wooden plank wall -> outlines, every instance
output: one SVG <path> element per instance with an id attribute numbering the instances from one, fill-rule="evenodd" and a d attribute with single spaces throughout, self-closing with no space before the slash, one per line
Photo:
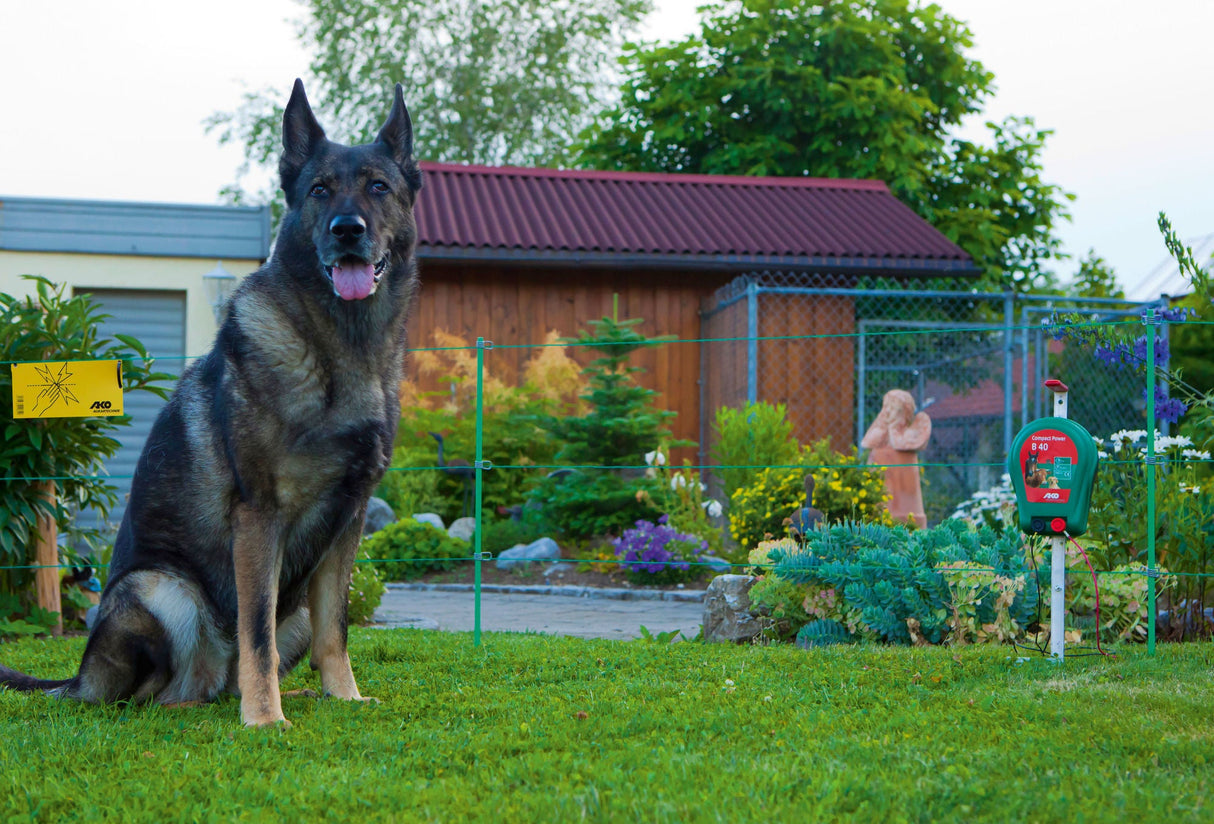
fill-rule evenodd
<path id="1" fill-rule="evenodd" d="M 670 426 L 676 438 L 699 441 L 700 303 L 731 276 L 655 271 L 620 271 L 589 268 L 504 268 L 485 265 L 425 262 L 421 269 L 422 285 L 409 332 L 410 348 L 434 346 L 433 330 L 442 329 L 473 343 L 481 336 L 499 346 L 540 344 L 551 329 L 569 337 L 586 328 L 582 322 L 611 315 L 614 294 L 619 294 L 619 318 L 644 318 L 641 330 L 648 335 L 672 335 L 686 343 L 673 342 L 634 354 L 633 363 L 647 370 L 638 377 L 641 384 L 658 391 L 657 406 L 677 413 Z M 496 378 L 516 384 L 523 366 L 539 349 L 499 349 L 486 354 L 486 369 Z M 572 354 L 583 365 L 593 358 L 593 349 L 583 348 Z M 693 450 L 679 456 L 694 457 Z"/>
<path id="2" fill-rule="evenodd" d="M 635 354 L 633 363 L 647 370 L 638 377 L 641 384 L 659 392 L 655 404 L 678 414 L 670 426 L 676 438 L 700 441 L 700 303 L 733 276 L 724 274 L 538 267 L 529 269 L 429 261 L 422 266 L 422 286 L 410 329 L 409 347 L 434 346 L 434 331 L 440 328 L 473 344 L 479 335 L 501 347 L 540 344 L 551 329 L 570 337 L 585 327 L 583 322 L 612 314 L 612 296 L 618 294 L 620 319 L 643 317 L 642 331 L 649 335 L 672 335 L 681 340 Z M 758 398 L 787 404 L 798 439 L 804 442 L 830 436 L 835 448 L 844 448 L 853 441 L 854 337 L 762 341 L 759 346 Z M 761 295 L 759 336 L 837 334 L 854 332 L 854 306 L 848 297 Z M 709 409 L 746 400 L 746 343 L 738 342 L 707 344 L 708 368 L 714 373 L 709 385 Z M 517 383 L 524 363 L 540 350 L 533 348 L 501 348 L 485 355 L 488 373 L 510 384 Z M 739 300 L 712 327 L 714 337 L 745 337 L 746 303 Z M 572 352 L 583 365 L 594 356 L 591 348 Z M 698 463 L 695 449 L 676 454 Z M 422 382 L 423 389 L 440 389 L 436 384 Z"/>
<path id="3" fill-rule="evenodd" d="M 758 395 L 760 399 L 785 404 L 797 438 L 802 444 L 830 436 L 834 449 L 843 450 L 854 441 L 853 419 L 855 360 L 855 339 L 851 337 L 811 337 L 780 340 L 762 340 L 759 345 Z M 759 298 L 759 336 L 766 337 L 825 335 L 848 335 L 855 330 L 853 301 L 850 297 L 761 294 Z"/>

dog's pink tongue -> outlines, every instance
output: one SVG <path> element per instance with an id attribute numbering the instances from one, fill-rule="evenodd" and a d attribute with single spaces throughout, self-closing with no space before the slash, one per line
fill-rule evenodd
<path id="1" fill-rule="evenodd" d="M 345 300 L 362 300 L 371 294 L 375 286 L 374 277 L 374 268 L 371 264 L 351 263 L 340 263 L 332 266 L 332 278 L 335 289 L 341 298 Z"/>

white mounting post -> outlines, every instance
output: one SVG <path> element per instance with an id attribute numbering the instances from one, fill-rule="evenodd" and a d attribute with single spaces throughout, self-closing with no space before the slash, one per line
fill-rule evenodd
<path id="1" fill-rule="evenodd" d="M 1064 658 L 1065 620 L 1066 538 L 1062 535 L 1054 534 L 1051 538 L 1051 604 L 1050 645 L 1052 658 L 1061 663 Z M 1054 393 L 1053 416 L 1066 419 L 1068 415 L 1068 388 L 1058 379 L 1045 380 L 1045 386 Z"/>

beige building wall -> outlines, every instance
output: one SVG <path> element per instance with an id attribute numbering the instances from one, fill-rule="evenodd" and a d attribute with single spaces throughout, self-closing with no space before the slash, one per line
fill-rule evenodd
<path id="1" fill-rule="evenodd" d="M 191 359 L 205 354 L 210 349 L 217 330 L 212 304 L 203 276 L 214 270 L 217 264 L 239 280 L 260 266 L 259 260 L 218 260 L 211 259 L 8 251 L 0 250 L 0 292 L 21 296 L 34 293 L 33 283 L 22 279 L 22 275 L 42 275 L 53 282 L 67 284 L 72 291 L 99 289 L 162 290 L 186 292 L 186 319 L 185 342 L 186 352 Z"/>

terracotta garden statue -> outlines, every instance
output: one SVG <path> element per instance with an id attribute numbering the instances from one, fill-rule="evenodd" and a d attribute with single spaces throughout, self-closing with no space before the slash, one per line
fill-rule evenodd
<path id="1" fill-rule="evenodd" d="M 894 389 L 885 394 L 881 411 L 862 439 L 861 446 L 871 450 L 869 464 L 876 466 L 885 466 L 886 485 L 892 497 L 886 507 L 895 521 L 905 523 L 909 516 L 922 528 L 927 527 L 923 503 L 917 452 L 927 444 L 931 431 L 931 420 L 925 412 L 916 412 L 916 404 L 910 392 Z"/>

